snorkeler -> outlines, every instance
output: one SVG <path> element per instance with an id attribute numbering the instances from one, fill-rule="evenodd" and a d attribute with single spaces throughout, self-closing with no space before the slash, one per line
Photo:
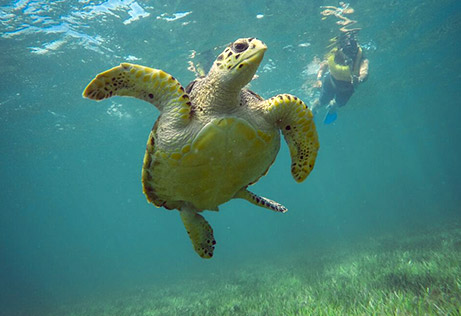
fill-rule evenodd
<path id="1" fill-rule="evenodd" d="M 334 48 L 327 54 L 326 59 L 320 65 L 315 86 L 321 90 L 320 97 L 312 105 L 311 109 L 314 113 L 318 107 L 328 105 L 328 113 L 325 119 L 326 124 L 332 123 L 336 119 L 337 115 L 336 110 L 340 107 L 345 106 L 348 101 L 354 92 L 357 85 L 365 81 L 368 76 L 368 59 L 364 58 L 362 50 L 356 39 L 354 30 L 346 32 L 342 32 L 337 40 Z M 330 105 L 330 101 L 334 98 L 334 102 Z"/>

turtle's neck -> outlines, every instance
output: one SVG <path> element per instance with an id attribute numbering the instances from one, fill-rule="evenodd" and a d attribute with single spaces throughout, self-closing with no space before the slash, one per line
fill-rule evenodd
<path id="1" fill-rule="evenodd" d="M 238 108 L 240 100 L 240 95 L 241 87 L 229 84 L 221 80 L 216 76 L 209 74 L 206 78 L 202 79 L 196 88 L 194 86 L 194 103 L 202 108 L 204 112 L 210 114 L 217 113 L 221 114 L 234 112 L 233 111 Z"/>

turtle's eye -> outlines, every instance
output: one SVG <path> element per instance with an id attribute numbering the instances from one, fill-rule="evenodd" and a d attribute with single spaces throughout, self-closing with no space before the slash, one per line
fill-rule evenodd
<path id="1" fill-rule="evenodd" d="M 248 48 L 248 44 L 245 42 L 241 42 L 237 43 L 234 43 L 232 47 L 232 50 L 236 53 L 240 53 L 244 51 Z"/>

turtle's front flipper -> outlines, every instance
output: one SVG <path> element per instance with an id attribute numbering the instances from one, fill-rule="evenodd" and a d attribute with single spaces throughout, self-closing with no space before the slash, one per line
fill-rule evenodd
<path id="1" fill-rule="evenodd" d="M 175 110 L 168 112 L 188 122 L 191 110 L 191 103 L 188 95 L 184 90 L 180 83 L 172 76 L 161 70 L 146 67 L 128 63 L 122 63 L 122 64 L 99 74 L 88 84 L 83 93 L 84 97 L 95 100 L 102 100 L 114 96 L 129 96 L 144 100 L 154 105 L 161 111 L 167 110 L 169 108 Z"/>
<path id="2" fill-rule="evenodd" d="M 187 232 L 190 238 L 195 250 L 199 255 L 201 257 L 207 259 L 212 258 L 216 242 L 213 235 L 213 230 L 207 221 L 200 215 L 195 211 L 188 208 L 184 208 L 180 210 L 181 218 L 183 222 Z"/>
<path id="3" fill-rule="evenodd" d="M 312 113 L 304 103 L 298 98 L 294 96 L 286 94 L 281 94 L 264 101 L 261 104 L 266 113 L 268 120 L 274 123 L 281 129 L 289 148 L 292 160 L 291 171 L 294 178 L 297 182 L 302 182 L 307 177 L 314 167 L 315 161 L 319 147 L 318 137 Z"/>
<path id="4" fill-rule="evenodd" d="M 235 194 L 235 198 L 239 198 L 244 199 L 255 205 L 269 209 L 273 211 L 278 212 L 284 213 L 287 212 L 287 208 L 281 204 L 278 203 L 274 201 L 261 196 L 259 196 L 251 192 L 246 189 L 242 189 Z"/>

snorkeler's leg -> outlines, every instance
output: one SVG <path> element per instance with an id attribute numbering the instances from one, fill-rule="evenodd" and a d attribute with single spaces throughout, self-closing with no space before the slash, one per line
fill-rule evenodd
<path id="1" fill-rule="evenodd" d="M 322 84 L 319 98 L 314 101 L 311 106 L 310 109 L 314 115 L 314 117 L 317 113 L 319 108 L 328 105 L 335 95 L 334 88 L 332 85 L 329 72 L 323 77 Z"/>
<path id="2" fill-rule="evenodd" d="M 335 89 L 332 83 L 331 76 L 331 75 L 332 74 L 328 73 L 324 76 L 322 84 L 322 88 L 319 99 L 319 103 L 318 106 L 323 106 L 328 105 L 335 95 Z"/>
<path id="3" fill-rule="evenodd" d="M 348 86 L 341 85 L 340 89 L 338 89 L 338 85 L 336 91 L 335 102 L 334 102 L 327 107 L 327 113 L 324 119 L 324 123 L 326 124 L 330 124 L 336 121 L 338 115 L 337 112 L 338 108 L 346 105 L 346 104 L 352 95 L 354 91 L 354 89 L 352 85 Z"/>
<path id="4" fill-rule="evenodd" d="M 336 106 L 339 107 L 345 106 L 353 94 L 354 92 L 354 88 L 351 84 L 350 88 L 341 90 L 336 92 L 336 96 L 335 100 L 336 102 Z"/>
<path id="5" fill-rule="evenodd" d="M 314 116 L 315 116 L 319 107 L 320 103 L 319 99 L 316 99 L 310 106 L 309 108 Z"/>

